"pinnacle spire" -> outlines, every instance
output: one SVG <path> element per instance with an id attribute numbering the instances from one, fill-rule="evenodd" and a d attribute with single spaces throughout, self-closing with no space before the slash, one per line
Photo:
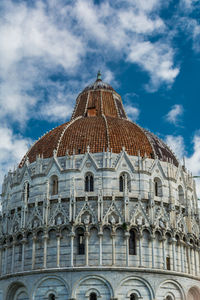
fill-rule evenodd
<path id="1" fill-rule="evenodd" d="M 100 69 L 97 74 L 97 80 L 103 80 L 101 78 L 101 74 Z"/>

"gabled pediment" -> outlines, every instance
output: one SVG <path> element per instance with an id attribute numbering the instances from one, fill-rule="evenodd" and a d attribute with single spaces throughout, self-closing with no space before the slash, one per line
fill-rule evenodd
<path id="1" fill-rule="evenodd" d="M 45 172 L 45 175 L 48 176 L 50 172 L 53 173 L 57 173 L 59 174 L 62 170 L 62 169 L 57 159 L 55 158 L 57 157 L 52 157 L 54 158 L 50 158 L 52 159 L 50 160 Z"/>
<path id="2" fill-rule="evenodd" d="M 164 179 L 168 178 L 167 177 L 164 171 L 160 161 L 157 159 L 156 159 L 151 167 L 150 171 L 152 175 L 152 176 L 157 177 L 155 176 L 162 177 Z"/>
<path id="3" fill-rule="evenodd" d="M 135 172 L 135 170 L 133 164 L 128 155 L 126 152 L 127 151 L 122 151 L 119 155 L 118 160 L 117 160 L 115 165 L 114 167 L 116 171 L 122 169 L 120 170 L 127 171 L 125 170 L 129 171 L 130 170 L 131 172 Z"/>
<path id="4" fill-rule="evenodd" d="M 141 201 L 138 201 L 130 215 L 130 222 L 132 225 L 136 225 L 143 226 L 141 225 L 149 226 L 150 224 L 149 218 L 148 217 L 143 206 L 142 205 Z"/>
<path id="5" fill-rule="evenodd" d="M 79 224 L 83 224 L 88 225 L 91 223 L 95 223 L 97 220 L 97 219 L 96 215 L 91 206 L 89 202 L 87 201 L 86 200 L 83 206 L 80 211 L 76 217 L 75 222 Z"/>
<path id="6" fill-rule="evenodd" d="M 95 171 L 97 171 L 98 167 L 98 165 L 95 159 L 91 153 L 87 152 L 84 157 L 79 168 L 80 172 L 81 171 L 85 168 L 92 171 L 92 169 Z"/>

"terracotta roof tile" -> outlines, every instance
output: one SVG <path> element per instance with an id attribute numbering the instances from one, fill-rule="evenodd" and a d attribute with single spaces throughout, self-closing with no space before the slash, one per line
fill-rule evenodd
<path id="1" fill-rule="evenodd" d="M 142 129 L 137 125 L 128 120 L 120 97 L 111 87 L 99 81 L 87 88 L 78 96 L 75 109 L 72 117 L 71 122 L 63 124 L 49 132 L 36 142 L 27 154 L 30 162 L 35 161 L 38 154 L 46 158 L 52 157 L 54 149 L 57 149 L 57 156 L 62 156 L 66 155 L 66 150 L 71 155 L 75 150 L 75 154 L 81 154 L 87 152 L 87 146 L 90 145 L 90 152 L 94 153 L 106 150 L 108 146 L 112 149 L 113 153 L 120 153 L 124 146 L 128 154 L 137 156 L 139 151 L 141 156 L 147 155 L 147 157 L 152 158 L 156 156 L 163 161 L 170 161 L 176 165 L 178 165 L 177 159 L 168 147 L 158 138 L 152 134 Z M 24 163 L 23 159 L 20 166 Z"/>

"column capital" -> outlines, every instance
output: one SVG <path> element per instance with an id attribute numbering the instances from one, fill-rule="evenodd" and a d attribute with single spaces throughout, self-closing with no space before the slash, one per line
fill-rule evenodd
<path id="1" fill-rule="evenodd" d="M 27 239 L 28 238 L 23 238 L 21 241 L 22 244 L 26 244 L 28 242 Z"/>
<path id="2" fill-rule="evenodd" d="M 75 236 L 75 233 L 74 232 L 70 232 L 69 236 L 72 238 L 76 237 Z"/>
<path id="3" fill-rule="evenodd" d="M 126 239 L 127 237 L 127 240 L 130 236 L 130 234 L 127 230 L 124 235 Z"/>
<path id="4" fill-rule="evenodd" d="M 84 235 L 85 237 L 89 237 L 90 235 L 91 234 L 87 231 L 85 231 Z"/>
<path id="5" fill-rule="evenodd" d="M 111 237 L 114 238 L 116 237 L 116 232 L 111 232 Z"/>

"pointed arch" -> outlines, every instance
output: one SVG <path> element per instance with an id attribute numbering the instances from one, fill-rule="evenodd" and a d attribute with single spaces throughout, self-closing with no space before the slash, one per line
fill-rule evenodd
<path id="1" fill-rule="evenodd" d="M 52 175 L 50 179 L 50 193 L 52 196 L 57 195 L 58 195 L 59 184 L 58 180 L 58 176 L 56 175 Z"/>
<path id="2" fill-rule="evenodd" d="M 119 177 L 119 191 L 122 192 L 126 191 L 131 192 L 131 178 L 129 174 L 130 173 L 124 172 L 122 172 Z"/>
<path id="3" fill-rule="evenodd" d="M 178 200 L 180 204 L 184 205 L 184 193 L 183 188 L 180 184 L 178 187 Z"/>
<path id="4" fill-rule="evenodd" d="M 136 233 L 133 228 L 132 230 L 131 228 L 130 232 L 129 241 L 129 255 L 137 255 L 137 248 L 136 237 Z"/>
<path id="5" fill-rule="evenodd" d="M 154 180 L 154 195 L 157 197 L 162 197 L 163 192 L 162 191 L 162 183 L 160 178 L 159 177 L 155 177 Z"/>
<path id="6" fill-rule="evenodd" d="M 93 192 L 94 190 L 94 175 L 90 172 L 91 173 L 86 173 L 85 176 L 85 192 Z"/>

